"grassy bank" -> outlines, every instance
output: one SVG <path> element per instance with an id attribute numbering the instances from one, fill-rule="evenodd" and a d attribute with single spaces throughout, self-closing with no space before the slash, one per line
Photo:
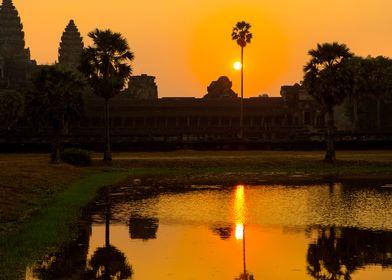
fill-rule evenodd
<path id="1" fill-rule="evenodd" d="M 76 232 L 75 227 L 80 214 L 81 208 L 94 198 L 98 189 L 104 186 L 116 183 L 127 178 L 127 173 L 123 172 L 101 172 L 101 173 L 88 176 L 78 181 L 62 192 L 55 196 L 52 202 L 40 211 L 40 213 L 24 223 L 18 231 L 12 234 L 2 235 L 0 241 L 0 279 L 18 279 L 19 275 L 32 260 L 38 260 L 48 250 L 55 248 L 75 237 Z"/>

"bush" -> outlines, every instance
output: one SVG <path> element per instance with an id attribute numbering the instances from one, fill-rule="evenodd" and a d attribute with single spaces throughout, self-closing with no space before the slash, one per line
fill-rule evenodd
<path id="1" fill-rule="evenodd" d="M 91 165 L 91 155 L 89 151 L 81 149 L 71 148 L 70 149 L 66 149 L 62 152 L 61 156 L 61 160 L 69 164 L 79 166 L 86 166 Z"/>

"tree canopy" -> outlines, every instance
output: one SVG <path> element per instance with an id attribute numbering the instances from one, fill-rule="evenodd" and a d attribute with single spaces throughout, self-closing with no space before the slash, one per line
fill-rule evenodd
<path id="1" fill-rule="evenodd" d="M 308 53 L 311 57 L 310 61 L 304 66 L 304 85 L 307 92 L 311 95 L 322 105 L 328 110 L 330 108 L 343 102 L 346 96 L 352 91 L 353 83 L 353 77 L 347 65 L 348 59 L 353 56 L 345 44 L 339 44 L 335 42 L 331 43 L 318 44 L 316 49 L 311 49 Z"/>
<path id="2" fill-rule="evenodd" d="M 231 34 L 232 40 L 236 41 L 238 45 L 242 48 L 246 47 L 247 44 L 250 44 L 253 37 L 253 35 L 250 31 L 251 25 L 248 23 L 244 21 L 240 21 L 233 27 L 232 36 Z"/>
<path id="3" fill-rule="evenodd" d="M 106 30 L 101 30 L 97 29 L 87 34 L 93 41 L 93 46 L 90 46 L 85 49 L 82 55 L 80 68 L 81 72 L 85 74 L 89 83 L 93 89 L 95 94 L 103 98 L 108 99 L 119 93 L 124 87 L 126 82 L 132 73 L 132 68 L 129 63 L 134 59 L 134 55 L 130 50 L 127 41 L 120 33 L 112 32 L 110 29 Z"/>

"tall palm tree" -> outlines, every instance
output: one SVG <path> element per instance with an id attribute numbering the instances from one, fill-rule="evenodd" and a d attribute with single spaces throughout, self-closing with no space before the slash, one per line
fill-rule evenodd
<path id="1" fill-rule="evenodd" d="M 106 162 L 111 161 L 110 134 L 109 107 L 109 99 L 120 93 L 132 73 L 132 69 L 129 63 L 134 59 L 134 55 L 130 50 L 126 39 L 119 33 L 112 32 L 110 29 L 104 30 L 97 29 L 87 34 L 93 41 L 93 45 L 85 49 L 82 54 L 80 68 L 81 72 L 85 74 L 95 94 L 104 99 L 105 109 L 105 146 L 104 159 Z"/>
<path id="2" fill-rule="evenodd" d="M 311 49 L 308 53 L 311 57 L 310 61 L 304 66 L 304 84 L 306 91 L 316 99 L 323 107 L 327 114 L 327 151 L 325 157 L 325 161 L 333 163 L 336 159 L 334 144 L 334 132 L 335 128 L 334 113 L 334 107 L 342 103 L 347 95 L 352 91 L 353 83 L 353 78 L 346 63 L 353 55 L 345 44 L 339 44 L 335 42 L 331 43 L 318 44 L 316 49 Z"/>
<path id="3" fill-rule="evenodd" d="M 244 49 L 247 45 L 248 44 L 250 44 L 253 37 L 253 35 L 250 31 L 251 25 L 248 23 L 244 21 L 239 21 L 233 28 L 232 33 L 231 38 L 232 36 L 232 40 L 236 41 L 237 43 L 241 48 L 241 90 L 240 111 L 240 137 L 242 140 L 243 134 L 243 75 L 244 63 L 243 59 Z"/>

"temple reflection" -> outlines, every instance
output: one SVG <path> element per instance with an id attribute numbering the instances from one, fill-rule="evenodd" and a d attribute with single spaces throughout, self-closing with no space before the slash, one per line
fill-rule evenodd
<path id="1" fill-rule="evenodd" d="M 135 216 L 130 218 L 129 225 L 129 231 L 131 239 L 141 239 L 143 240 L 156 239 L 159 225 L 159 219 L 155 218 L 148 218 L 137 216 Z"/>
<path id="2" fill-rule="evenodd" d="M 210 227 L 210 229 L 214 234 L 219 235 L 219 236 L 221 240 L 225 240 L 230 239 L 231 235 L 232 237 L 233 229 L 233 225 L 229 224 L 221 223 L 217 223 Z"/>

